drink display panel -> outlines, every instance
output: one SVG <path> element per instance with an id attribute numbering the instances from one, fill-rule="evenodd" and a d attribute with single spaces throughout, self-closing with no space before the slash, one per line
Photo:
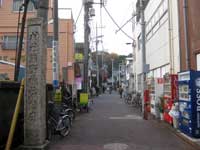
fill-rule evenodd
<path id="1" fill-rule="evenodd" d="M 179 99 L 179 115 L 180 113 L 179 120 L 179 127 L 180 131 L 181 131 L 189 136 L 197 138 L 200 138 L 200 71 L 191 71 L 193 70 L 189 71 L 181 72 L 178 74 L 179 79 L 178 83 L 179 87 L 178 89 Z"/>
<path id="2" fill-rule="evenodd" d="M 179 85 L 179 99 L 181 100 L 190 101 L 189 90 L 189 85 L 185 84 L 181 85 Z"/>

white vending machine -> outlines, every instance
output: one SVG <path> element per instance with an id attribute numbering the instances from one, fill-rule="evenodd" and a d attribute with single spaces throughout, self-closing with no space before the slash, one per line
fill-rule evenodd
<path id="1" fill-rule="evenodd" d="M 154 83 L 154 94 L 151 95 L 151 100 L 150 98 L 151 104 L 151 114 L 155 116 L 155 118 L 159 118 L 160 117 L 158 105 L 160 97 L 163 95 L 163 85 L 164 81 L 163 78 L 154 78 L 153 82 L 154 81 L 153 85 Z"/>

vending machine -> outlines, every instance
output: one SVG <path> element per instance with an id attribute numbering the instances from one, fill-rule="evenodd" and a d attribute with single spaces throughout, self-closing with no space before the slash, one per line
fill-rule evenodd
<path id="1" fill-rule="evenodd" d="M 164 76 L 164 111 L 163 116 L 164 120 L 170 124 L 174 123 L 173 122 L 173 118 L 169 115 L 169 111 L 170 111 L 174 102 L 177 98 L 177 88 L 178 84 L 177 86 L 178 75 L 174 74 L 167 74 L 165 75 Z"/>
<path id="2" fill-rule="evenodd" d="M 178 82 L 179 90 L 178 88 L 179 102 L 179 129 L 184 133 L 191 137 L 200 138 L 200 71 L 186 71 L 184 72 L 180 72 L 178 75 Z"/>
<path id="3" fill-rule="evenodd" d="M 147 86 L 149 91 L 150 107 L 150 112 L 155 118 L 159 118 L 160 114 L 159 116 L 158 102 L 159 104 L 159 98 L 163 93 L 163 78 L 150 78 L 149 77 Z"/>
<path id="4" fill-rule="evenodd" d="M 154 100 L 155 102 L 155 87 L 154 78 L 148 78 L 147 81 L 147 88 L 149 92 L 149 101 L 150 105 L 149 103 L 150 108 L 149 106 L 149 111 L 152 115 L 153 108 L 154 109 L 152 105 L 151 104 Z"/>
<path id="5" fill-rule="evenodd" d="M 152 99 L 151 103 L 152 109 L 152 114 L 157 118 L 161 117 L 160 116 L 159 110 L 158 106 L 160 97 L 163 95 L 163 85 L 164 81 L 163 78 L 156 78 L 154 79 L 155 89 L 155 93 L 154 102 Z"/>

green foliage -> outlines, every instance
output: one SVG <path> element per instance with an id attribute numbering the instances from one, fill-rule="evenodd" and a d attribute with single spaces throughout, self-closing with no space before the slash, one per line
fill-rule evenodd
<path id="1" fill-rule="evenodd" d="M 108 76 L 109 77 L 111 77 L 112 73 L 112 58 L 113 60 L 113 70 L 118 70 L 119 66 L 120 63 L 125 62 L 125 60 L 127 56 L 123 55 L 119 55 L 115 53 L 113 53 L 103 52 L 103 61 L 105 66 L 107 66 Z M 100 55 L 102 54 L 98 55 L 98 60 L 99 68 L 102 68 L 102 55 Z M 92 54 L 91 54 L 93 62 L 96 64 L 96 52 L 92 52 Z"/>

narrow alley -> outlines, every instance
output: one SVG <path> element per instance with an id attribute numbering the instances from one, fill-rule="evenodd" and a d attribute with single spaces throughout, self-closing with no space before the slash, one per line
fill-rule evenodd
<path id="1" fill-rule="evenodd" d="M 139 112 L 132 107 L 125 104 L 122 98 L 121 100 L 116 92 L 111 94 L 105 94 L 98 97 L 94 99 L 94 103 L 89 113 L 83 113 L 77 116 L 71 132 L 70 136 L 60 139 L 60 137 L 54 137 L 50 145 L 50 150 L 196 150 L 177 136 L 174 133 L 157 121 L 153 120 L 143 120 L 141 117 Z"/>

